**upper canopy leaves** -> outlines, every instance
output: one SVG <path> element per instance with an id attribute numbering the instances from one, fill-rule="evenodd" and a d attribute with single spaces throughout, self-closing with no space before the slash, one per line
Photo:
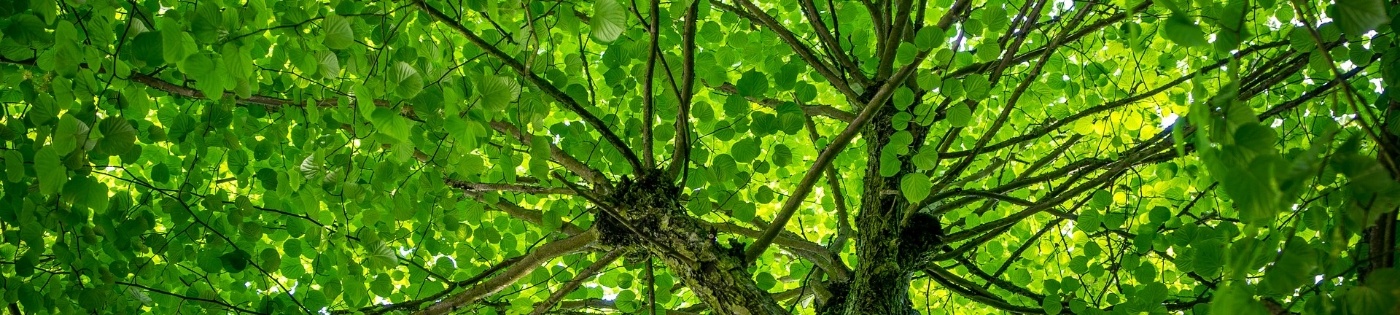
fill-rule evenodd
<path id="1" fill-rule="evenodd" d="M 878 1 L 437 1 L 19 1 L 0 1 L 0 302 L 24 313 L 363 313 L 460 311 L 465 313 L 644 312 L 650 308 L 691 313 L 792 312 L 922 313 L 1310 313 L 1390 314 L 1397 308 L 1394 242 L 1400 127 L 1400 57 L 1394 1 L 1012 1 L 990 0 Z"/>

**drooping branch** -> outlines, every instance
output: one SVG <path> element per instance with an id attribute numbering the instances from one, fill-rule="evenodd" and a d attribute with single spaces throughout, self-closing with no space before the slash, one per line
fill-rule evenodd
<path id="1" fill-rule="evenodd" d="M 840 76 L 824 61 L 816 57 L 812 50 L 803 43 L 789 30 L 750 1 L 746 0 L 737 0 L 739 6 L 748 11 L 756 23 L 764 26 L 774 32 L 779 38 L 796 52 L 799 57 L 853 103 L 860 102 L 860 95 L 851 88 L 845 80 Z M 736 11 L 736 8 L 720 3 L 717 7 L 724 8 L 728 11 Z M 719 3 L 719 0 L 712 0 L 712 3 Z"/>
<path id="2" fill-rule="evenodd" d="M 116 284 L 137 288 L 151 292 L 174 297 L 190 301 L 195 301 L 213 304 L 227 309 L 239 312 L 253 314 L 264 314 L 250 309 L 249 309 L 230 304 L 221 300 L 185 295 L 144 285 L 138 283 L 121 281 L 117 281 Z M 11 304 L 11 314 L 21 314 L 15 304 Z"/>
<path id="3" fill-rule="evenodd" d="M 1054 52 L 1064 41 L 1069 31 L 1052 39 L 1038 61 L 1032 66 L 1028 75 L 1012 92 L 1006 101 L 997 117 L 973 146 L 971 155 L 975 155 L 987 145 L 1009 118 L 1018 104 L 1019 99 L 1040 74 Z M 974 157 L 965 157 L 946 172 L 944 180 L 934 186 L 933 191 L 940 191 L 948 187 L 949 183 L 969 167 L 973 161 Z M 1067 29 L 1074 29 L 1093 11 L 1086 8 L 1081 10 L 1071 21 Z M 994 69 L 991 78 L 997 78 L 1008 63 L 1004 62 L 1001 66 Z M 1013 53 L 1006 53 L 1007 57 Z M 996 80 L 991 83 L 996 84 Z"/>
<path id="4" fill-rule="evenodd" d="M 329 314 L 357 314 L 362 313 L 368 315 L 378 315 L 391 312 L 417 309 L 425 303 L 433 302 L 438 300 L 460 287 L 474 285 L 484 280 L 488 277 L 508 267 L 512 266 L 521 260 L 524 256 L 517 256 L 511 258 L 505 259 L 491 266 L 471 277 L 463 280 L 449 283 L 447 289 L 431 295 L 418 299 L 390 304 L 368 306 L 352 310 L 348 309 L 338 310 L 331 310 Z"/>
<path id="5" fill-rule="evenodd" d="M 611 181 L 601 172 L 587 165 L 581 161 L 565 152 L 555 144 L 551 143 L 549 144 L 551 160 L 559 164 L 572 173 L 581 177 L 596 187 L 611 189 L 612 185 Z M 532 144 L 533 138 L 521 132 L 519 128 L 507 122 L 494 121 L 489 124 L 492 129 L 505 134 L 528 146 Z"/>
<path id="6" fill-rule="evenodd" d="M 599 133 L 601 137 L 621 153 L 624 159 L 630 164 L 635 172 L 640 172 L 646 169 L 640 160 L 630 147 L 600 119 L 587 110 L 582 104 L 527 68 L 523 63 L 491 44 L 458 21 L 448 16 L 443 12 L 428 4 L 423 0 L 415 0 L 415 4 L 435 20 L 446 25 L 466 38 L 475 45 L 500 60 L 509 68 L 513 70 L 527 81 L 580 117 L 589 125 L 593 126 Z"/>
<path id="7" fill-rule="evenodd" d="M 490 205 L 517 219 L 538 225 L 543 224 L 543 213 L 537 210 L 530 210 L 505 200 L 500 200 Z M 584 229 L 577 226 L 569 222 L 563 222 L 559 230 L 569 235 L 575 235 L 583 233 Z M 486 202 L 486 200 L 481 194 L 476 192 L 466 191 L 466 195 L 480 202 Z M 455 187 L 454 183 L 450 182 L 447 185 Z"/>
<path id="8" fill-rule="evenodd" d="M 978 286 L 970 281 L 957 276 L 942 268 L 936 267 L 925 268 L 925 273 L 942 287 L 950 289 L 962 296 L 991 307 L 1014 313 L 1023 314 L 1043 314 L 1042 309 L 1015 305 Z"/>
<path id="9" fill-rule="evenodd" d="M 846 203 L 845 192 L 841 185 L 840 180 L 836 168 L 833 166 L 826 169 L 826 176 L 828 187 L 831 191 L 836 210 L 836 214 L 838 222 L 836 235 L 828 245 L 828 249 L 834 252 L 839 252 L 843 250 L 846 242 L 854 231 L 851 226 L 850 217 L 850 212 Z M 808 115 L 804 120 L 804 124 L 808 132 L 809 138 L 813 143 L 817 143 L 820 137 L 817 133 L 815 123 Z"/>
<path id="10" fill-rule="evenodd" d="M 842 51 L 837 36 L 826 25 L 813 1 L 814 0 L 798 0 L 804 15 L 808 22 L 813 28 L 814 32 L 820 40 L 825 51 L 836 61 L 836 65 L 840 66 L 841 73 L 849 75 L 853 78 L 860 84 L 864 86 L 869 86 L 872 82 L 860 69 L 849 55 Z M 831 14 L 834 19 L 837 15 Z M 834 11 L 835 7 L 828 10 Z"/>
<path id="11" fill-rule="evenodd" d="M 595 241 L 599 236 L 597 230 L 590 229 L 582 233 L 566 238 L 544 244 L 522 257 L 520 261 L 516 263 L 502 273 L 463 292 L 452 295 L 416 313 L 420 315 L 435 314 L 444 314 L 454 311 L 504 289 L 527 276 L 532 271 L 550 260 L 576 251 Z"/>
<path id="12" fill-rule="evenodd" d="M 988 152 L 995 151 L 1047 135 L 1053 134 L 1053 131 L 1068 125 L 1080 119 L 1135 103 L 1152 97 L 1203 74 L 1218 70 L 1227 63 L 1230 59 L 1223 59 L 1213 63 L 1199 68 L 1193 72 L 1163 84 L 1159 87 L 1117 100 L 1085 109 L 1030 131 L 1024 132 L 1020 135 L 984 147 L 980 152 Z M 1236 54 L 1235 58 L 1239 58 L 1261 50 L 1286 45 L 1288 41 L 1279 41 L 1252 47 L 1242 50 Z M 968 150 L 952 151 L 939 155 L 943 157 L 965 157 L 973 154 L 973 149 Z"/>
<path id="13" fill-rule="evenodd" d="M 792 252 L 798 257 L 812 262 L 823 270 L 832 275 L 832 278 L 841 281 L 849 278 L 850 269 L 841 262 L 833 257 L 837 257 L 832 251 L 818 244 L 797 238 L 779 235 L 774 243 Z M 727 223 L 709 223 L 708 225 L 719 232 L 735 234 L 750 237 L 759 237 L 763 231 L 754 230 L 726 222 Z"/>
<path id="14" fill-rule="evenodd" d="M 626 251 L 618 250 L 612 250 L 598 260 L 576 273 L 572 279 L 558 288 L 544 301 L 536 304 L 535 309 L 530 313 L 533 315 L 539 315 L 543 314 L 558 304 L 567 294 L 571 293 L 575 290 L 585 281 L 596 275 L 604 268 L 623 255 Z"/>

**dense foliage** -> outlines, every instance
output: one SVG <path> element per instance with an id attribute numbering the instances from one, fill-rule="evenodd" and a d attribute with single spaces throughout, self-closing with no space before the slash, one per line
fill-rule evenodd
<path id="1" fill-rule="evenodd" d="M 1387 92 L 1400 90 L 1400 0 L 1209 0 L 699 0 L 415 0 L 372 2 L 340 0 L 0 0 L 0 296 L 11 314 L 76 313 L 499 313 L 936 314 L 1031 313 L 1394 314 L 1400 311 L 1400 273 L 1394 269 L 1400 189 L 1400 100 Z"/>

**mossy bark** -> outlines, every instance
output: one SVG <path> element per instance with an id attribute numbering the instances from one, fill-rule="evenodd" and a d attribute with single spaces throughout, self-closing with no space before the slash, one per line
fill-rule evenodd
<path id="1" fill-rule="evenodd" d="M 899 111 L 889 104 L 885 106 L 861 135 L 867 146 L 868 159 L 863 185 L 861 206 L 855 224 L 857 230 L 856 247 L 857 264 L 845 298 L 830 301 L 844 303 L 841 307 L 828 306 L 823 309 L 838 310 L 845 314 L 907 314 L 913 311 L 909 294 L 909 285 L 912 275 L 926 260 L 922 259 L 936 244 L 922 240 L 903 240 L 901 236 L 907 234 L 922 235 L 941 231 L 910 231 L 906 233 L 903 221 L 905 211 L 910 204 L 899 192 L 899 181 L 902 176 L 916 171 L 907 154 L 899 158 L 900 168 L 894 176 L 886 177 L 880 174 L 880 156 L 890 143 L 890 137 L 898 131 L 894 129 L 891 119 Z M 914 137 L 913 144 L 922 144 L 927 133 L 927 128 L 911 122 L 906 128 Z"/>
<path id="2" fill-rule="evenodd" d="M 720 245 L 716 238 L 716 232 L 707 228 L 699 219 L 688 215 L 679 199 L 679 191 L 668 177 L 659 172 L 652 172 L 634 181 L 625 178 L 610 197 L 609 201 L 622 218 L 618 220 L 611 218 L 599 220 L 599 227 L 607 235 L 603 238 L 604 244 L 642 249 L 662 262 L 717 314 L 783 314 L 788 313 L 766 291 L 759 288 L 742 262 L 742 248 L 728 248 Z"/>

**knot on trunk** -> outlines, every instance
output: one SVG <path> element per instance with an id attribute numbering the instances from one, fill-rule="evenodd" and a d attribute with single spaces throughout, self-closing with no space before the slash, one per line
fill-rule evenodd
<path id="1" fill-rule="evenodd" d="M 673 216 L 686 214 L 679 200 L 680 189 L 664 171 L 653 170 L 645 172 L 634 180 L 625 175 L 608 196 L 606 201 L 613 206 L 615 212 L 620 218 L 614 216 L 605 211 L 598 211 L 596 225 L 600 232 L 600 241 L 605 245 L 623 248 L 635 248 L 640 249 L 645 241 L 639 237 L 652 237 L 660 231 L 667 229 Z"/>

